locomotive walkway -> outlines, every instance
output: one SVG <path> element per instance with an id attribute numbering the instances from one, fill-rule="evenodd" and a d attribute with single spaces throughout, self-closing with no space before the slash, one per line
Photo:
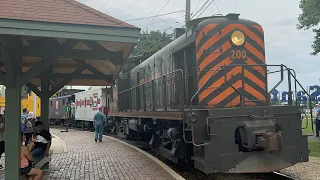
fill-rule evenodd
<path id="1" fill-rule="evenodd" d="M 44 180 L 106 180 L 123 180 L 129 180 L 133 179 L 138 180 L 165 180 L 184 179 L 168 167 L 159 161 L 150 158 L 139 150 L 119 141 L 105 136 L 102 143 L 98 143 L 94 142 L 94 134 L 91 132 L 86 132 L 69 129 L 69 132 L 60 133 L 61 129 L 50 129 L 50 131 L 54 137 L 52 145 L 53 153 L 52 159 L 50 166 L 51 171 L 44 173 Z M 0 170 L 0 179 L 3 179 L 4 170 Z"/>

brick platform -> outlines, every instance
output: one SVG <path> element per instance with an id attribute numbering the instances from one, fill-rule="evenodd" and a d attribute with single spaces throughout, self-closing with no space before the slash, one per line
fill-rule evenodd
<path id="1" fill-rule="evenodd" d="M 140 180 L 174 180 L 173 176 L 166 171 L 161 166 L 151 159 L 137 150 L 130 147 L 115 140 L 104 137 L 102 143 L 98 143 L 94 142 L 94 137 L 93 133 L 73 130 L 69 130 L 69 132 L 62 133 L 57 129 L 51 129 L 50 132 L 62 139 L 65 143 L 67 148 L 67 153 L 53 154 L 51 165 L 55 167 L 56 171 L 47 172 L 43 179 L 48 180 L 89 180 L 120 179 L 129 180 L 133 179 Z"/>

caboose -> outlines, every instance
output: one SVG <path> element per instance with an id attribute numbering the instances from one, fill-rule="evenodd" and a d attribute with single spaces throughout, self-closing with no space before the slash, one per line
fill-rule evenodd
<path id="1" fill-rule="evenodd" d="M 258 23 L 252 21 L 239 18 L 239 14 L 229 14 L 225 16 L 214 16 L 196 19 L 189 22 L 184 29 L 176 29 L 174 33 L 174 40 L 159 51 L 141 63 L 135 65 L 132 61 L 122 71 L 113 87 L 113 105 L 110 114 L 117 129 L 118 136 L 132 140 L 147 141 L 152 149 L 171 161 L 189 163 L 195 168 L 206 173 L 238 173 L 271 172 L 288 167 L 300 162 L 308 162 L 309 154 L 307 136 L 302 135 L 300 107 L 293 101 L 291 85 L 298 83 L 292 69 L 288 68 L 284 65 L 267 65 L 265 59 L 264 30 Z M 270 102 L 270 93 L 282 82 L 285 77 L 288 77 L 288 105 L 282 106 L 273 106 Z M 274 87 L 268 88 L 268 74 L 269 66 L 279 67 L 279 82 Z"/>

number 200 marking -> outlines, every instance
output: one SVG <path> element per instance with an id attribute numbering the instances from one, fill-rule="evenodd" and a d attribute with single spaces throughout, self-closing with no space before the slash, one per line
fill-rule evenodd
<path id="1" fill-rule="evenodd" d="M 247 59 L 247 55 L 245 50 L 240 50 L 242 51 L 238 50 L 231 50 L 232 56 L 231 54 L 231 59 L 234 60 L 239 59 L 246 60 Z"/>

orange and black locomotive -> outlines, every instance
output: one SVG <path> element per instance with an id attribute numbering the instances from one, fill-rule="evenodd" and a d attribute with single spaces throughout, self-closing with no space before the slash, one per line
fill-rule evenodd
<path id="1" fill-rule="evenodd" d="M 288 167 L 300 162 L 308 161 L 309 153 L 307 142 L 307 136 L 302 135 L 301 126 L 301 114 L 298 106 L 294 104 L 292 95 L 288 95 L 289 100 L 287 105 L 275 106 L 270 104 L 270 93 L 283 79 L 285 75 L 292 77 L 291 69 L 283 65 L 269 65 L 273 66 L 279 66 L 281 77 L 278 84 L 274 87 L 268 87 L 268 66 L 265 60 L 264 33 L 262 27 L 255 22 L 238 18 L 240 14 L 229 14 L 225 16 L 207 17 L 193 20 L 188 23 L 185 29 L 175 29 L 173 41 L 152 56 L 141 63 L 130 62 L 128 68 L 117 78 L 116 83 L 113 87 L 113 106 L 110 110 L 110 115 L 113 119 L 112 124 L 117 127 L 117 134 L 122 137 L 142 141 L 147 141 L 153 149 L 171 161 L 190 163 L 197 169 L 207 173 L 216 173 L 221 172 L 234 173 L 271 172 Z M 293 82 L 287 83 L 296 83 L 296 77 Z M 291 92 L 291 84 L 288 87 Z"/>

